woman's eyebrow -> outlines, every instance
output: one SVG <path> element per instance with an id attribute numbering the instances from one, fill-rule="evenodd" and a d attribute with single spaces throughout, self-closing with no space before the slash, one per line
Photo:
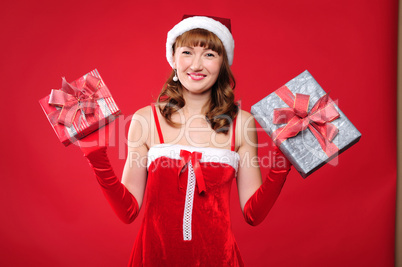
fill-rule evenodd
<path id="1" fill-rule="evenodd" d="M 183 46 L 184 48 L 193 49 L 194 49 L 195 46 Z M 212 49 L 207 47 L 203 47 L 203 50 L 211 50 L 214 51 Z"/>

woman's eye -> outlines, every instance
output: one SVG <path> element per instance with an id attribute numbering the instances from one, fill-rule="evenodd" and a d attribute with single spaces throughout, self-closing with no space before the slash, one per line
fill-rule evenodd
<path id="1" fill-rule="evenodd" d="M 190 55 L 190 51 L 183 51 L 182 53 L 186 55 Z"/>
<path id="2" fill-rule="evenodd" d="M 209 57 L 213 57 L 216 56 L 212 53 L 207 53 L 206 56 Z"/>

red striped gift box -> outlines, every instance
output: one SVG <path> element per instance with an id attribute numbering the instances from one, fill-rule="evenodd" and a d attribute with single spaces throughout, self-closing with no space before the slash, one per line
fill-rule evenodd
<path id="1" fill-rule="evenodd" d="M 63 77 L 62 89 L 53 89 L 49 95 L 39 100 L 41 106 L 60 141 L 66 146 L 78 139 L 82 138 L 97 130 L 101 127 L 114 120 L 120 113 L 120 111 L 98 71 L 95 69 L 76 80 L 68 84 Z"/>

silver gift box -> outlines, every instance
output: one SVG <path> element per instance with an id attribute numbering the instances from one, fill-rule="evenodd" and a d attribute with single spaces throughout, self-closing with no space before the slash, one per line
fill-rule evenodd
<path id="1" fill-rule="evenodd" d="M 325 153 L 317 140 L 309 129 L 300 132 L 297 136 L 289 138 L 282 143 L 279 148 L 293 165 L 298 172 L 305 178 L 322 166 L 357 142 L 360 138 L 361 134 L 336 105 L 335 106 L 341 116 L 331 122 L 340 130 L 332 142 L 339 148 L 339 152 L 333 155 L 329 158 Z M 270 137 L 274 131 L 279 128 L 286 124 L 277 125 L 273 123 L 273 119 L 274 109 L 279 108 L 288 108 L 288 105 L 273 92 L 251 107 L 251 112 L 257 121 Z M 302 73 L 287 83 L 286 86 L 291 90 L 294 95 L 297 93 L 310 95 L 310 100 L 308 110 L 310 111 L 319 98 L 326 94 L 326 93 L 307 70 Z"/>

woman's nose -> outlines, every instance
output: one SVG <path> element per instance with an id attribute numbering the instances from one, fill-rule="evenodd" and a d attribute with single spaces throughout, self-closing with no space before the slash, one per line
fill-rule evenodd
<path id="1" fill-rule="evenodd" d="M 194 71 L 197 71 L 202 70 L 202 60 L 201 56 L 198 56 L 198 55 L 194 57 L 191 65 L 191 69 Z"/>

